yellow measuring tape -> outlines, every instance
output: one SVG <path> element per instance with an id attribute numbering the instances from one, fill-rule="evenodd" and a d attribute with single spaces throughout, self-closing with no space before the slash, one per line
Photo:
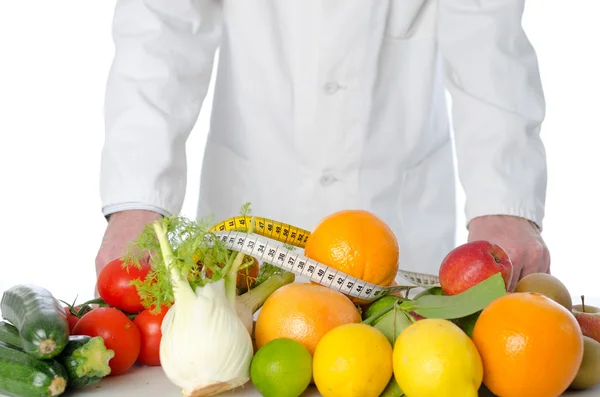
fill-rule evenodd
<path id="1" fill-rule="evenodd" d="M 287 245 L 301 248 L 305 248 L 310 232 L 304 229 L 280 222 L 265 218 L 248 216 L 236 216 L 221 222 L 210 229 L 225 245 L 229 249 L 245 253 L 262 261 L 304 277 L 350 296 L 370 301 L 394 292 L 406 290 L 408 286 L 382 286 L 367 282 L 339 271 L 331 267 L 306 257 L 285 246 Z M 439 280 L 436 276 L 399 270 L 399 274 L 417 286 L 426 288 L 439 285 Z M 247 232 L 250 225 L 254 218 L 254 232 L 251 236 Z M 263 240 L 260 236 L 268 238 Z"/>
<path id="2" fill-rule="evenodd" d="M 255 221 L 254 232 L 259 235 L 270 238 L 279 242 L 301 248 L 304 248 L 310 233 L 309 231 L 287 224 L 275 221 L 270 219 L 258 217 L 254 217 Z M 237 216 L 226 220 L 214 226 L 210 231 L 247 231 L 253 218 L 252 216 Z"/>

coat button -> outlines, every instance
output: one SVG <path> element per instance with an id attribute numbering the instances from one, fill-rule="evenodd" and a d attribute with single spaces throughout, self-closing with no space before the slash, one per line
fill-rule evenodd
<path id="1" fill-rule="evenodd" d="M 324 86 L 324 90 L 328 95 L 332 95 L 334 94 L 340 89 L 340 85 L 338 83 L 334 82 L 327 82 Z"/>
<path id="2" fill-rule="evenodd" d="M 336 179 L 333 175 L 329 174 L 324 174 L 320 179 L 320 181 L 321 185 L 325 186 L 329 186 L 333 184 L 336 180 Z"/>

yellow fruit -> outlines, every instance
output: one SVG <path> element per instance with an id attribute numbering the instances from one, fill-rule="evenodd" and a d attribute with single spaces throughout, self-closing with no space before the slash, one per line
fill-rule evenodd
<path id="1" fill-rule="evenodd" d="M 324 397 L 378 397 L 385 388 L 393 375 L 392 360 L 392 347 L 387 338 L 378 330 L 368 325 L 352 323 L 336 327 L 323 336 L 318 344 L 313 357 L 313 378 L 319 392 Z"/>
<path id="2" fill-rule="evenodd" d="M 477 397 L 483 378 L 483 365 L 479 354 L 472 340 L 457 326 L 450 321 L 438 319 L 423 319 L 412 324 L 401 333 L 394 345 L 393 360 L 393 370 L 396 381 L 407 397 Z"/>

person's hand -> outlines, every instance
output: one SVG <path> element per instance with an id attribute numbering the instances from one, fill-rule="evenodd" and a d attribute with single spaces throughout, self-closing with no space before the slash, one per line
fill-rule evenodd
<path id="1" fill-rule="evenodd" d="M 162 216 L 154 211 L 136 210 L 126 211 L 115 213 L 110 216 L 108 224 L 95 260 L 96 274 L 98 276 L 104 267 L 111 261 L 121 257 L 126 253 L 129 243 L 138 238 L 146 225 L 151 222 L 160 218 Z"/>
<path id="2" fill-rule="evenodd" d="M 527 219 L 511 216 L 491 215 L 475 218 L 469 224 L 469 232 L 468 241 L 486 240 L 501 246 L 511 259 L 513 266 L 513 274 L 508 290 L 512 292 L 520 279 L 531 273 L 550 273 L 550 255 L 545 243 L 536 225 Z"/>

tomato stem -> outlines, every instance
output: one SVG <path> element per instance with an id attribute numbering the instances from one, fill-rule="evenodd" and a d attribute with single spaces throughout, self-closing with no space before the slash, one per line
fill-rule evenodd
<path id="1" fill-rule="evenodd" d="M 76 298 L 72 304 L 70 304 L 62 300 L 59 301 L 63 303 L 68 307 L 70 313 L 80 319 L 83 315 L 92 310 L 91 305 L 98 305 L 98 307 L 111 307 L 101 298 L 94 298 L 96 299 L 89 300 L 80 305 L 76 305 L 76 300 Z M 78 311 L 76 308 L 76 306 L 80 307 Z"/>

